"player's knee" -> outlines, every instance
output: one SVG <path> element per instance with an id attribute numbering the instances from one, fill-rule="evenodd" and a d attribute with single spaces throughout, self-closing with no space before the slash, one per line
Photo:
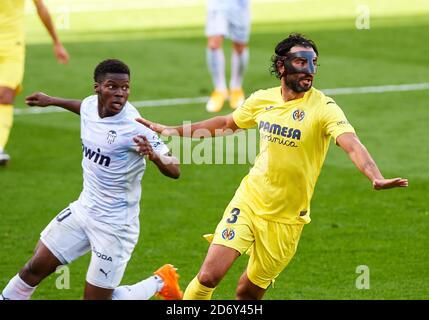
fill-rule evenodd
<path id="1" fill-rule="evenodd" d="M 222 278 L 221 276 L 213 272 L 209 272 L 205 271 L 202 270 L 198 275 L 198 281 L 204 286 L 211 288 L 215 288 L 219 283 Z"/>
<path id="2" fill-rule="evenodd" d="M 222 47 L 223 40 L 222 36 L 212 36 L 214 37 L 209 37 L 208 41 L 207 46 L 210 50 L 214 50 L 218 49 Z"/>
<path id="3" fill-rule="evenodd" d="M 240 56 L 246 48 L 247 46 L 246 44 L 236 43 L 233 44 L 234 51 L 236 51 Z"/>
<path id="4" fill-rule="evenodd" d="M 259 287 L 251 282 L 248 277 L 247 274 L 243 274 L 239 280 L 236 292 L 236 299 L 239 300 L 261 300 L 266 290 L 260 287 Z"/>

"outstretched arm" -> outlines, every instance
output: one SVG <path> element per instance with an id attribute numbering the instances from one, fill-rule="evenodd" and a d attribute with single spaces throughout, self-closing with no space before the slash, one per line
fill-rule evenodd
<path id="1" fill-rule="evenodd" d="M 231 114 L 224 116 L 219 116 L 215 117 L 195 123 L 191 124 L 186 124 L 182 126 L 171 127 L 156 123 L 154 123 L 146 119 L 142 118 L 135 119 L 140 123 L 146 126 L 152 130 L 156 132 L 165 136 L 171 136 L 175 135 L 188 137 L 192 137 L 195 131 L 200 130 L 206 130 L 209 136 L 221 136 L 231 134 L 239 129 L 235 123 Z"/>
<path id="2" fill-rule="evenodd" d="M 48 10 L 42 0 L 33 0 L 37 10 L 37 12 L 41 20 L 51 37 L 54 45 L 54 53 L 57 61 L 63 64 L 67 64 L 69 60 L 69 56 L 65 48 L 64 48 L 57 35 L 50 15 Z"/>
<path id="3" fill-rule="evenodd" d="M 133 138 L 134 141 L 137 145 L 136 150 L 141 156 L 145 156 L 156 165 L 161 173 L 171 178 L 178 179 L 180 175 L 180 168 L 178 159 L 170 154 L 161 155 L 156 153 L 153 149 L 150 143 L 145 136 L 139 135 Z"/>
<path id="4" fill-rule="evenodd" d="M 72 112 L 80 115 L 81 100 L 64 99 L 57 97 L 52 97 L 40 92 L 36 92 L 29 96 L 27 96 L 25 100 L 26 104 L 32 107 L 34 106 L 45 107 L 51 105 L 61 107 Z"/>
<path id="5" fill-rule="evenodd" d="M 354 164 L 363 174 L 365 174 L 372 183 L 374 189 L 378 190 L 399 187 L 408 187 L 408 180 L 400 178 L 386 179 L 383 177 L 375 162 L 365 147 L 354 133 L 344 133 L 336 138 L 337 144 L 347 153 Z"/>

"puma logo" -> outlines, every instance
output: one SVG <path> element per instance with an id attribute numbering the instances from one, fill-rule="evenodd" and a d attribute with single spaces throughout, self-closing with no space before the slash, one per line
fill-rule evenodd
<path id="1" fill-rule="evenodd" d="M 108 277 L 108 273 L 112 272 L 110 271 L 106 272 L 101 268 L 98 270 L 104 274 L 106 278 Z"/>

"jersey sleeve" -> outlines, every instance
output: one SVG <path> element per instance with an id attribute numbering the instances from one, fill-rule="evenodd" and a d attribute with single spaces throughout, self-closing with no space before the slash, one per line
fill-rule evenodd
<path id="1" fill-rule="evenodd" d="M 142 127 L 138 129 L 138 134 L 141 135 L 145 136 L 155 152 L 159 154 L 164 155 L 168 153 L 169 149 L 159 137 L 155 132 L 148 128 L 143 126 L 144 125 L 139 125 Z"/>
<path id="2" fill-rule="evenodd" d="M 242 129 L 250 128 L 256 125 L 257 123 L 255 119 L 255 108 L 257 100 L 254 93 L 247 99 L 245 101 L 242 105 L 233 112 L 232 116 L 235 123 L 239 128 L 244 128 Z"/>
<path id="3" fill-rule="evenodd" d="M 90 117 L 90 111 L 91 105 L 92 107 L 96 100 L 93 95 L 88 97 L 84 98 L 81 103 L 80 110 L 80 117 L 83 121 L 84 120 Z"/>
<path id="4" fill-rule="evenodd" d="M 130 114 L 130 118 L 133 123 L 134 127 L 134 136 L 141 135 L 145 136 L 148 141 L 151 145 L 153 150 L 158 154 L 164 155 L 169 153 L 169 149 L 154 131 L 143 125 L 135 121 L 135 119 L 141 116 L 137 109 L 128 102 L 127 103 L 128 111 Z"/>
<path id="5" fill-rule="evenodd" d="M 332 137 L 336 141 L 338 136 L 344 133 L 355 133 L 354 127 L 350 124 L 341 108 L 337 105 L 335 101 L 329 98 L 328 97 L 321 113 L 321 124 L 324 135 L 328 135 Z"/>

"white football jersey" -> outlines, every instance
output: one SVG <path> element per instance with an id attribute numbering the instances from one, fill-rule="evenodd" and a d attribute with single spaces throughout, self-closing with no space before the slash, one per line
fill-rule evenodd
<path id="1" fill-rule="evenodd" d="M 132 138 L 138 135 L 145 135 L 157 154 L 166 154 L 169 150 L 165 144 L 161 141 L 155 132 L 135 121 L 141 115 L 128 101 L 120 113 L 110 117 L 100 118 L 98 111 L 98 97 L 94 95 L 86 98 L 82 102 L 80 111 L 81 123 L 81 137 L 83 156 L 82 162 L 83 174 L 83 189 L 78 200 L 71 204 L 71 209 L 81 212 L 85 212 L 96 220 L 107 223 L 120 224 L 129 224 L 139 213 L 139 204 L 141 196 L 141 180 L 146 167 L 145 159 L 135 151 L 136 145 Z"/>
<path id="2" fill-rule="evenodd" d="M 207 0 L 207 9 L 208 11 L 219 10 L 249 10 L 250 6 L 250 0 Z"/>

